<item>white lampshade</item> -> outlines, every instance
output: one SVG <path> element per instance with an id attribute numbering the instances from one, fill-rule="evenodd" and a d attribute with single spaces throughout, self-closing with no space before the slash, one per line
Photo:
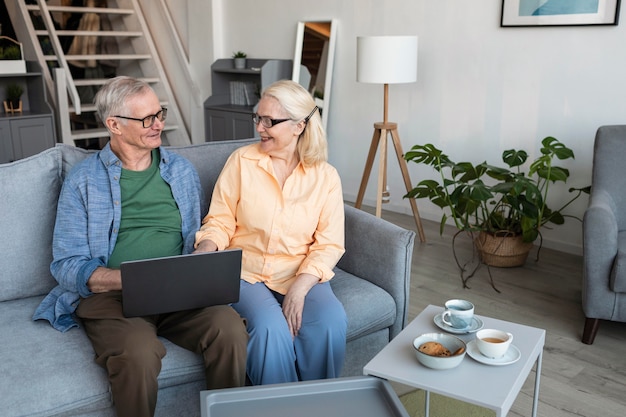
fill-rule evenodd
<path id="1" fill-rule="evenodd" d="M 366 36 L 357 38 L 357 81 L 364 83 L 390 84 L 401 83 L 409 83 L 417 81 L 417 64 L 418 42 L 417 36 Z"/>

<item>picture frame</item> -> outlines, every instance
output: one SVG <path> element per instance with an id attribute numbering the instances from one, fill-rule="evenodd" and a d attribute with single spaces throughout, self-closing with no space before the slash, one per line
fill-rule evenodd
<path id="1" fill-rule="evenodd" d="M 549 26 L 573 26 L 618 25 L 621 0 L 502 0 L 501 27 L 526 27 Z"/>

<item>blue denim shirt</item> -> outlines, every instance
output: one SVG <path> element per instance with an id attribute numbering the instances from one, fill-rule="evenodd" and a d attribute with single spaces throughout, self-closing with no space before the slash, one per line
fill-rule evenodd
<path id="1" fill-rule="evenodd" d="M 107 144 L 101 151 L 77 164 L 65 180 L 59 197 L 53 241 L 53 259 L 50 270 L 58 284 L 44 299 L 35 311 L 33 319 L 47 319 L 56 330 L 65 331 L 78 326 L 74 313 L 81 297 L 93 295 L 86 285 L 88 280 L 97 267 L 105 267 L 115 246 L 121 219 L 121 191 L 119 182 L 122 166 L 121 162 Z M 181 215 L 184 244 L 183 253 L 192 253 L 196 233 L 201 224 L 203 195 L 197 172 L 190 162 L 181 156 L 161 148 L 159 166 L 161 177 L 169 184 Z"/>

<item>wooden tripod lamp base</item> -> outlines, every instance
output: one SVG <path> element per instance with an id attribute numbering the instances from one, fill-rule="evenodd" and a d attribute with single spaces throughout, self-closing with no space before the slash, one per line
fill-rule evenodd
<path id="1" fill-rule="evenodd" d="M 368 155 L 362 180 L 355 205 L 360 209 L 377 150 L 380 146 L 379 168 L 376 207 L 376 216 L 381 217 L 382 211 L 383 195 L 388 201 L 387 186 L 387 137 L 390 133 L 407 192 L 411 190 L 412 186 L 402 150 L 397 128 L 397 124 L 388 122 L 388 96 L 389 84 L 406 83 L 416 82 L 417 76 L 417 51 L 418 43 L 417 36 L 363 36 L 357 38 L 357 82 L 384 85 L 383 123 L 374 123 L 374 133 Z M 410 202 L 421 242 L 425 242 L 425 237 L 415 199 L 411 198 Z"/>
<path id="2" fill-rule="evenodd" d="M 386 122 L 374 123 L 374 131 L 362 179 L 356 200 L 355 207 L 360 209 L 362 204 L 365 192 L 376 154 L 378 148 L 380 147 L 379 169 L 378 176 L 376 206 L 376 217 L 382 217 L 382 211 L 383 197 L 386 193 L 387 177 L 386 173 L 387 169 L 387 136 L 390 134 L 407 192 L 407 193 L 413 188 L 410 178 L 407 166 L 399 137 L 396 123 Z M 420 217 L 415 199 L 409 199 L 421 243 L 426 241 Z"/>

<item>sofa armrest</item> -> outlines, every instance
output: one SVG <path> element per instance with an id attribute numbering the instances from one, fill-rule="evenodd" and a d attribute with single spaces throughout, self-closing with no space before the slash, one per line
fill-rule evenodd
<path id="1" fill-rule="evenodd" d="M 396 319 L 390 330 L 390 338 L 394 337 L 404 328 L 407 318 L 409 299 L 410 274 L 415 235 L 415 231 L 407 230 L 375 216 L 351 206 L 345 205 L 345 245 L 346 251 L 337 266 L 343 270 L 368 281 L 384 289 L 393 297 L 397 307 Z"/>
<path id="2" fill-rule="evenodd" d="M 602 300 L 604 299 L 603 294 L 609 286 L 609 281 L 612 267 L 618 252 L 618 223 L 616 211 L 612 197 L 605 191 L 593 188 L 589 205 L 584 214 L 583 221 L 583 285 L 582 289 L 583 303 L 583 309 L 587 317 L 595 318 L 605 316 L 605 314 L 598 311 L 604 309 Z"/>

